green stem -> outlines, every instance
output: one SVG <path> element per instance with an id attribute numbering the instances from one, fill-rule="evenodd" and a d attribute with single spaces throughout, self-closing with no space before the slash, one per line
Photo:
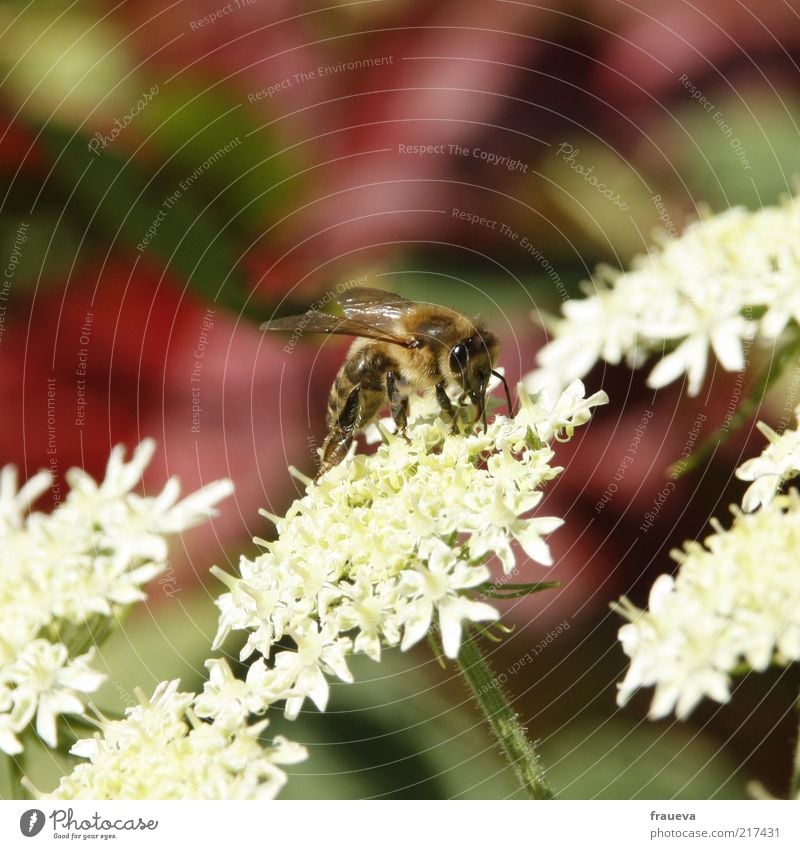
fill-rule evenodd
<path id="1" fill-rule="evenodd" d="M 793 764 L 793 771 L 790 789 L 790 799 L 796 799 L 800 798 L 800 727 L 799 725 L 797 739 L 795 745 Z M 800 699 L 798 699 L 797 707 L 800 709 Z"/>
<path id="2" fill-rule="evenodd" d="M 746 397 L 741 401 L 724 434 L 718 431 L 711 435 L 688 457 L 673 464 L 667 469 L 667 476 L 680 476 L 694 470 L 709 458 L 712 453 L 731 435 L 740 427 L 749 420 L 763 401 L 767 393 L 792 361 L 797 362 L 800 355 L 800 334 L 796 334 L 794 339 L 778 351 L 774 359 L 759 377 Z"/>
<path id="3" fill-rule="evenodd" d="M 10 799 L 24 800 L 30 798 L 22 782 L 24 775 L 23 752 L 15 756 L 7 756 L 7 759 Z"/>
<path id="4" fill-rule="evenodd" d="M 461 673 L 468 684 L 474 698 L 480 707 L 501 747 L 529 798 L 536 799 L 549 799 L 554 796 L 544 777 L 544 768 L 532 743 L 528 740 L 525 729 L 520 723 L 486 658 L 469 631 L 465 631 L 457 662 Z"/>

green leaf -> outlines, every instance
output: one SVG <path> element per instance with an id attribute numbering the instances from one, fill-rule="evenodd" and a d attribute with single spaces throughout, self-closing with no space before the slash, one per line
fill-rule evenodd
<path id="1" fill-rule="evenodd" d="M 59 220 L 56 212 L 49 210 L 38 211 L 32 216 L 27 210 L 16 215 L 6 214 L 0 215 L 0 255 L 3 259 L 3 270 L 9 274 L 3 282 L 9 281 L 9 303 L 14 304 L 14 295 L 29 289 L 40 280 L 47 282 L 69 268 L 79 248 L 80 234 L 70 221 Z"/>
<path id="2" fill-rule="evenodd" d="M 464 700 L 463 688 L 454 689 L 436 660 L 426 651 L 404 653 L 396 649 L 385 651 L 379 665 L 364 657 L 355 657 L 349 663 L 357 682 L 353 684 L 332 683 L 328 711 L 322 715 L 313 709 L 302 712 L 295 722 L 286 721 L 279 710 L 270 713 L 270 732 L 281 733 L 310 747 L 308 761 L 286 768 L 290 778 L 280 798 L 301 799 L 413 798 L 432 799 L 502 799 L 521 795 L 512 769 L 487 742 L 486 733 L 473 706 Z"/>
<path id="3" fill-rule="evenodd" d="M 556 734 L 549 736 L 541 747 L 542 756 L 549 765 L 548 775 L 558 799 L 674 799 L 742 798 L 745 794 L 744 780 L 740 773 L 740 765 L 711 738 L 690 727 L 673 724 L 668 727 L 663 723 L 643 723 L 633 726 L 626 718 L 601 720 L 575 721 L 561 726 Z"/>
<path id="4" fill-rule="evenodd" d="M 296 196 L 304 179 L 291 176 L 301 170 L 296 157 L 264 119 L 263 112 L 255 113 L 238 99 L 228 96 L 220 87 L 208 88 L 173 82 L 162 86 L 137 119 L 148 135 L 147 149 L 159 151 L 161 163 L 180 180 L 191 176 L 198 167 L 212 159 L 214 164 L 204 170 L 196 189 L 210 199 L 229 222 L 232 230 L 247 236 L 249 241 L 290 212 L 290 197 Z M 220 156 L 216 155 L 234 140 L 236 144 L 232 154 Z"/>
<path id="5" fill-rule="evenodd" d="M 95 695 L 94 700 L 101 710 L 119 713 L 137 702 L 133 690 L 138 687 L 149 696 L 157 682 L 179 678 L 183 689 L 201 688 L 207 674 L 203 664 L 206 659 L 220 653 L 212 653 L 210 647 L 216 632 L 218 611 L 213 602 L 213 596 L 205 591 L 187 591 L 151 607 L 140 605 L 120 629 L 112 635 L 98 651 L 98 667 L 107 671 L 109 678 Z M 216 593 L 220 587 L 215 580 L 212 591 Z M 158 591 L 151 588 L 151 595 Z"/>
<path id="6" fill-rule="evenodd" d="M 495 583 L 488 583 L 480 585 L 476 588 L 479 593 L 484 596 L 501 599 L 510 598 L 516 598 L 560 587 L 562 583 L 557 581 L 525 583 L 504 583 L 502 581 Z"/>
<path id="7" fill-rule="evenodd" d="M 244 310 L 248 297 L 247 282 L 238 264 L 243 250 L 231 236 L 226 218 L 212 205 L 205 203 L 190 186 L 185 190 L 162 174 L 149 179 L 135 161 L 122 159 L 114 150 L 103 150 L 99 156 L 89 150 L 87 137 L 51 123 L 42 129 L 41 140 L 54 159 L 53 176 L 72 196 L 68 213 L 78 217 L 103 235 L 109 250 L 119 246 L 140 253 L 143 259 L 153 256 L 205 298 L 239 312 Z"/>

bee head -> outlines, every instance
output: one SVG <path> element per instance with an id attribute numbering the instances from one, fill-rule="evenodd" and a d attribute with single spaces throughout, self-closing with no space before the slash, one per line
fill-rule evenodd
<path id="1" fill-rule="evenodd" d="M 452 382 L 460 386 L 464 392 L 476 406 L 478 418 L 482 418 L 485 426 L 485 400 L 488 385 L 499 346 L 497 338 L 488 330 L 481 328 L 470 336 L 461 340 L 450 348 L 448 363 Z"/>

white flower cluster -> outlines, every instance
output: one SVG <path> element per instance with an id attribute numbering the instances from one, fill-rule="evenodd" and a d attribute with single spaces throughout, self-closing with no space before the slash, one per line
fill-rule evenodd
<path id="1" fill-rule="evenodd" d="M 189 527 L 212 515 L 214 505 L 233 491 L 229 481 L 217 481 L 177 503 L 179 485 L 172 478 L 157 497 L 142 497 L 131 492 L 156 449 L 152 440 L 145 440 L 135 451 L 131 462 L 125 462 L 121 445 L 112 450 L 103 482 L 99 484 L 78 468 L 66 474 L 71 489 L 64 501 L 48 514 L 29 512 L 32 504 L 52 485 L 49 473 L 41 471 L 17 491 L 16 471 L 12 466 L 0 470 L 0 751 L 15 755 L 23 750 L 17 735 L 34 719 L 38 735 L 51 748 L 57 745 L 57 717 L 62 714 L 83 714 L 85 695 L 96 690 L 105 676 L 91 667 L 93 651 L 86 648 L 106 635 L 120 609 L 146 597 L 141 587 L 167 567 L 166 535 Z"/>
<path id="2" fill-rule="evenodd" d="M 241 558 L 239 579 L 214 570 L 231 590 L 219 598 L 220 618 L 216 647 L 232 629 L 250 631 L 241 659 L 257 652 L 270 662 L 256 673 L 270 700 L 285 698 L 287 717 L 296 717 L 306 697 L 324 710 L 328 695 L 327 674 L 350 682 L 347 655 L 359 651 L 378 661 L 382 646 L 400 646 L 404 651 L 425 637 L 437 619 L 444 653 L 452 659 L 458 655 L 464 622 L 494 621 L 499 613 L 478 597 L 478 588 L 491 578 L 484 560 L 497 553 L 507 573 L 514 568 L 513 540 L 533 559 L 546 565 L 552 562 L 544 536 L 563 523 L 558 517 L 525 518 L 542 500 L 541 486 L 562 470 L 552 465 L 551 441 L 570 439 L 575 427 L 588 422 L 593 407 L 608 401 L 604 392 L 585 398 L 584 386 L 577 380 L 551 404 L 544 396 L 533 398 L 520 389 L 521 409 L 513 419 L 498 415 L 485 431 L 480 427 L 453 435 L 430 397 L 413 399 L 408 439 L 383 431 L 384 442 L 372 456 L 354 455 L 307 489 L 282 518 L 267 515 L 278 528 L 275 542 L 256 541 L 267 550 L 255 559 Z M 296 648 L 284 647 L 290 638 Z"/>
<path id="3" fill-rule="evenodd" d="M 545 386 L 557 388 L 586 375 L 600 359 L 615 365 L 624 359 L 632 369 L 641 366 L 652 354 L 662 356 L 647 378 L 650 386 L 657 389 L 687 374 L 689 395 L 697 395 L 702 385 L 711 348 L 724 369 L 738 372 L 746 366 L 746 348 L 753 339 L 774 345 L 789 324 L 800 322 L 800 198 L 753 212 L 738 207 L 690 224 L 679 238 L 660 237 L 661 247 L 634 261 L 632 270 L 624 274 L 602 266 L 591 284 L 586 285 L 587 298 L 565 302 L 562 317 L 549 322 L 554 339 L 538 353 L 539 368 L 526 378 L 526 386 L 533 390 Z"/>
<path id="4" fill-rule="evenodd" d="M 761 422 L 758 426 L 770 442 L 759 457 L 747 461 L 735 472 L 740 479 L 754 481 L 743 496 L 743 511 L 734 506 L 734 523 L 728 531 L 712 520 L 715 531 L 703 544 L 687 543 L 684 550 L 673 555 L 681 565 L 677 578 L 662 574 L 651 587 L 648 612 L 639 609 L 623 598 L 615 609 L 631 621 L 620 629 L 619 637 L 631 664 L 617 696 L 622 706 L 637 688 L 655 685 L 656 689 L 650 712 L 652 718 L 664 717 L 674 709 L 678 717 L 686 717 L 704 696 L 723 703 L 728 698 L 732 672 L 743 663 L 759 672 L 773 662 L 784 663 L 800 659 L 800 575 L 796 566 L 800 546 L 800 495 L 794 489 L 785 495 L 776 495 L 781 485 L 800 473 L 800 406 L 795 410 L 799 427 L 779 435 Z"/>
<path id="5" fill-rule="evenodd" d="M 800 659 L 800 577 L 797 560 L 800 549 L 800 494 L 793 488 L 788 494 L 776 496 L 758 511 L 748 514 L 734 507 L 734 521 L 729 531 L 712 521 L 715 532 L 702 543 L 688 542 L 683 551 L 674 554 L 681 567 L 676 577 L 661 575 L 651 587 L 648 611 L 640 610 L 624 598 L 615 608 L 631 621 L 619 630 L 620 643 L 632 662 L 618 692 L 618 703 L 623 706 L 638 687 L 656 686 L 650 710 L 650 718 L 660 718 L 674 710 L 678 718 L 685 718 L 704 696 L 723 703 L 730 697 L 731 674 L 744 663 L 752 670 L 762 671 L 774 662 L 783 664 Z"/>
<path id="6" fill-rule="evenodd" d="M 758 458 L 750 459 L 736 470 L 736 475 L 739 479 L 753 482 L 744 495 L 742 505 L 745 512 L 751 512 L 760 506 L 768 504 L 772 501 L 780 487 L 800 473 L 800 405 L 794 410 L 798 423 L 798 429 L 788 430 L 779 435 L 763 422 L 756 424 L 760 431 L 767 437 L 769 444 Z"/>
<path id="7" fill-rule="evenodd" d="M 159 684 L 150 700 L 140 697 L 141 704 L 127 710 L 125 719 L 100 722 L 102 734 L 76 743 L 71 753 L 90 759 L 63 778 L 55 791 L 43 798 L 64 800 L 81 799 L 272 799 L 287 781 L 280 765 L 296 763 L 306 758 L 305 748 L 277 736 L 269 747 L 262 746 L 258 739 L 269 722 L 265 719 L 248 726 L 241 715 L 228 706 L 223 706 L 224 717 L 211 722 L 202 721 L 201 696 L 178 692 L 178 680 Z M 229 689 L 233 682 L 232 675 L 214 667 L 212 672 L 220 686 L 226 677 Z"/>

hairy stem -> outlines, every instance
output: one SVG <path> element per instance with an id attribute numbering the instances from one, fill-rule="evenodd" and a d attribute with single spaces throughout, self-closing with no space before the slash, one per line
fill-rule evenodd
<path id="1" fill-rule="evenodd" d="M 798 729 L 797 739 L 795 745 L 791 785 L 790 788 L 790 798 L 793 799 L 800 797 L 800 725 Z M 800 697 L 797 703 L 797 707 L 800 712 Z"/>
<path id="2" fill-rule="evenodd" d="M 503 752 L 510 763 L 529 799 L 550 799 L 553 795 L 544 776 L 545 771 L 541 761 L 511 705 L 493 673 L 485 656 L 470 632 L 466 630 L 457 661 L 460 671 L 467 683 L 475 700 L 480 707 Z"/>

